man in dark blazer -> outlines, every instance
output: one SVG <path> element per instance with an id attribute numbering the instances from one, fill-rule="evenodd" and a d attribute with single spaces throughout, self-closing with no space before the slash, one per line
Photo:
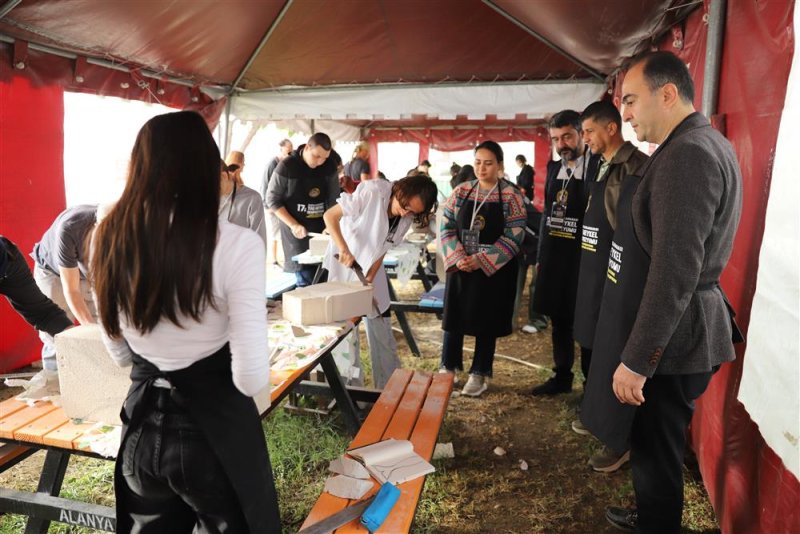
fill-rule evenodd
<path id="1" fill-rule="evenodd" d="M 660 145 L 635 176 L 626 178 L 620 193 L 615 230 L 584 407 L 594 398 L 590 390 L 601 385 L 606 394 L 616 397 L 620 411 L 605 421 L 617 425 L 617 432 L 603 435 L 606 444 L 629 440 L 637 510 L 608 507 L 606 517 L 616 526 L 638 532 L 680 532 L 683 501 L 682 465 L 686 430 L 694 410 L 694 402 L 705 390 L 714 370 L 735 358 L 732 340 L 732 318 L 727 301 L 719 286 L 719 277 L 730 256 L 741 210 L 742 191 L 741 174 L 732 145 L 693 107 L 694 86 L 685 63 L 669 52 L 653 52 L 635 60 L 625 76 L 622 88 L 623 119 L 632 125 L 639 140 Z M 581 419 L 591 431 L 602 428 L 582 412 Z M 595 373 L 614 357 L 616 361 L 607 375 Z M 612 317 L 614 321 L 603 324 L 604 318 Z"/>

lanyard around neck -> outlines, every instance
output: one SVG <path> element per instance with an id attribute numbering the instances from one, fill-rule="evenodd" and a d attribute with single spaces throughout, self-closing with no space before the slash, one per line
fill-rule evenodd
<path id="1" fill-rule="evenodd" d="M 478 202 L 480 191 L 480 186 L 478 183 L 476 186 L 475 200 L 473 204 L 473 209 L 471 221 L 470 226 L 470 230 L 473 228 L 475 219 L 477 214 L 480 210 L 486 201 L 495 190 L 498 186 L 499 180 L 490 191 L 484 197 L 479 206 L 477 200 Z"/>

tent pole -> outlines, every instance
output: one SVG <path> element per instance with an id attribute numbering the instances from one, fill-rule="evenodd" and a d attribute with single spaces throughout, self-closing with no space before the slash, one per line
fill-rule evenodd
<path id="1" fill-rule="evenodd" d="M 293 2 L 293 0 L 287 0 L 283 7 L 264 35 L 261 40 L 236 78 L 231 85 L 231 92 L 237 90 L 240 82 L 256 58 L 286 14 Z"/>
<path id="2" fill-rule="evenodd" d="M 0 18 L 2 18 L 6 15 L 15 7 L 20 4 L 22 0 L 8 0 L 0 9 Z"/>
<path id="3" fill-rule="evenodd" d="M 224 111 L 224 122 L 225 124 L 223 141 L 224 153 L 226 156 L 230 151 L 231 138 L 230 133 L 230 120 L 231 100 L 230 96 L 228 96 Z M 222 157 L 225 158 L 224 154 Z"/>
<path id="4" fill-rule="evenodd" d="M 605 82 L 605 76 L 555 44 L 537 32 L 530 28 L 515 17 L 502 8 L 498 6 L 491 0 L 482 0 L 486 5 L 530 35 L 534 37 L 556 52 L 568 59 L 599 80 Z"/>
<path id="5" fill-rule="evenodd" d="M 711 0 L 709 8 L 709 14 L 707 44 L 704 69 L 704 79 L 702 93 L 701 110 L 704 115 L 709 118 L 717 112 L 720 72 L 727 3 L 727 0 Z"/>

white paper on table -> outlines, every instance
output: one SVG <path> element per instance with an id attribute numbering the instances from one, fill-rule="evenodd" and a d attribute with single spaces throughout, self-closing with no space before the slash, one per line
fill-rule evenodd
<path id="1" fill-rule="evenodd" d="M 337 497 L 348 499 L 359 499 L 373 487 L 374 483 L 370 480 L 363 480 L 342 475 L 337 475 L 326 480 L 323 490 Z"/>
<path id="2" fill-rule="evenodd" d="M 358 462 L 350 458 L 343 455 L 331 462 L 329 466 L 329 470 L 334 473 L 360 479 L 369 479 L 371 474 Z"/>

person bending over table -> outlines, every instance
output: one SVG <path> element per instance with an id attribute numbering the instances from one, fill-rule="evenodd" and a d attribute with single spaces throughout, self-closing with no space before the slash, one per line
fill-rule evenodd
<path id="1" fill-rule="evenodd" d="M 123 429 L 115 470 L 117 532 L 281 532 L 277 499 L 264 435 L 253 396 L 270 385 L 265 304 L 265 248 L 256 233 L 218 218 L 220 191 L 220 154 L 203 118 L 194 112 L 177 112 L 154 117 L 141 128 L 133 149 L 127 185 L 120 200 L 96 229 L 91 264 L 104 341 L 113 359 L 121 366 L 131 366 L 132 384 L 121 414 Z"/>
<path id="2" fill-rule="evenodd" d="M 516 188 L 498 179 L 503 165 L 503 151 L 495 141 L 484 141 L 475 150 L 475 173 L 478 179 L 460 184 L 445 202 L 441 233 L 446 279 L 443 320 L 443 347 L 440 372 L 454 372 L 462 369 L 464 335 L 475 336 L 475 350 L 469 378 L 462 391 L 463 395 L 479 397 L 487 388 L 492 369 L 496 338 L 511 334 L 518 266 L 516 257 L 524 237 L 526 214 L 522 195 Z"/>
<path id="3" fill-rule="evenodd" d="M 437 204 L 437 187 L 429 176 L 420 175 L 404 178 L 393 183 L 385 180 L 371 180 L 362 182 L 353 194 L 343 193 L 336 204 L 325 212 L 324 219 L 332 238 L 322 265 L 329 271 L 329 281 L 359 281 L 351 267 L 356 262 L 366 270 L 364 274 L 369 282 L 374 284 L 374 295 L 377 306 L 366 318 L 365 325 L 372 364 L 373 383 L 376 388 L 383 388 L 394 370 L 401 366 L 391 326 L 388 281 L 383 265 L 383 257 L 389 249 L 401 243 L 412 221 L 425 225 L 435 211 Z M 360 369 L 360 360 L 352 363 Z"/>

